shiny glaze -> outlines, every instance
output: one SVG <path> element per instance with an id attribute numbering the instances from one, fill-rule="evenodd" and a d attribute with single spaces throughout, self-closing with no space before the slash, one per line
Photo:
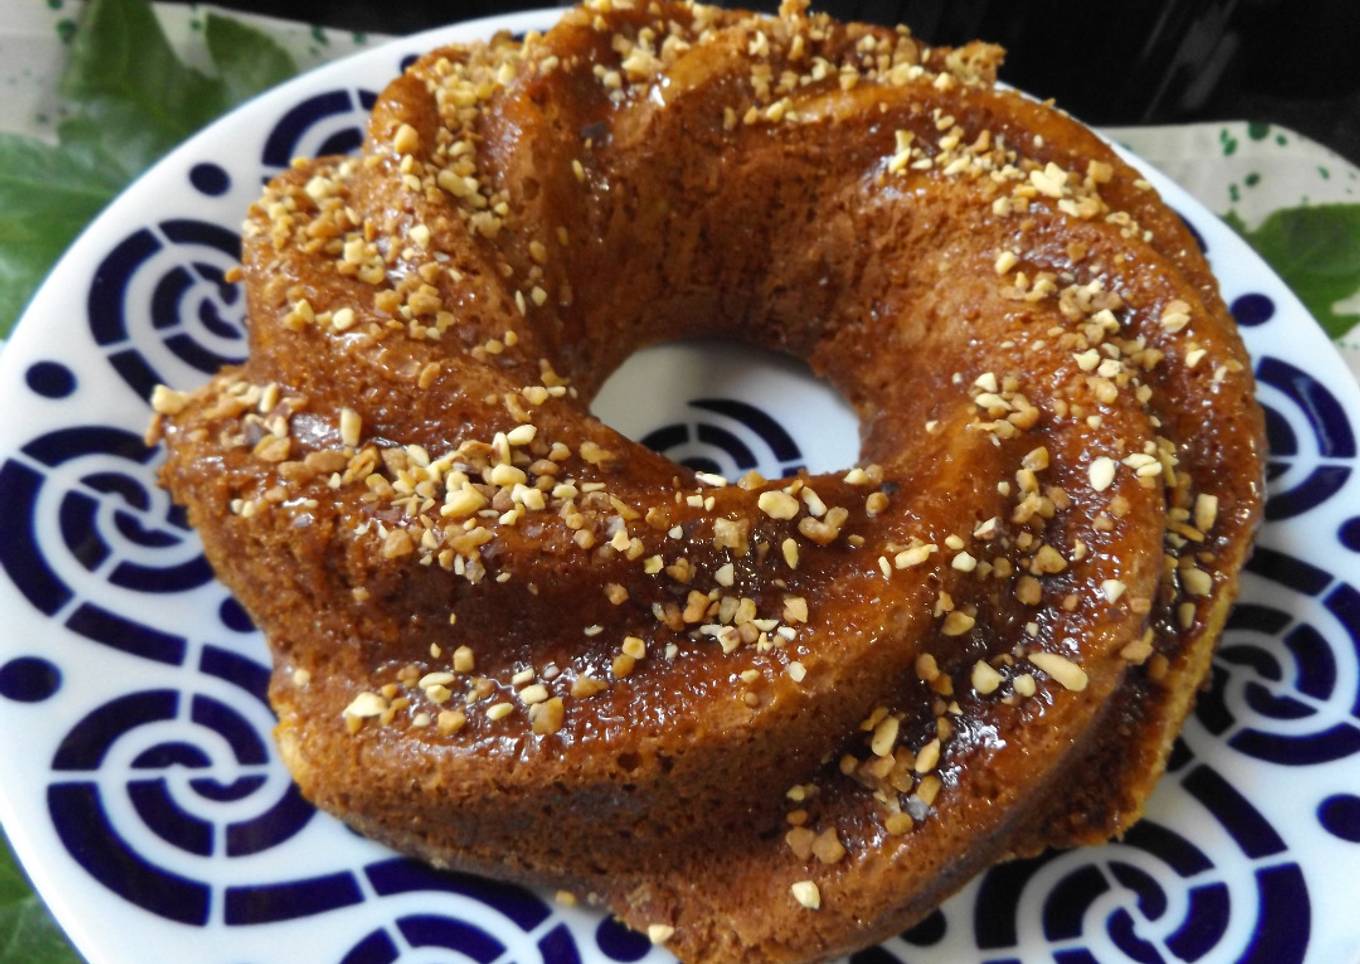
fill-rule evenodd
<path id="1" fill-rule="evenodd" d="M 1201 676 L 1261 509 L 1262 431 L 1244 351 L 1203 261 L 1174 215 L 1090 133 L 1054 110 L 981 85 L 817 83 L 795 92 L 804 123 L 724 126 L 723 107 L 746 111 L 754 35 L 792 28 L 734 13 L 713 14 L 713 36 L 615 104 L 591 67 L 618 62 L 610 37 L 655 24 L 654 12 L 575 12 L 528 48 L 563 65 L 545 74 L 522 62 L 479 112 L 477 162 L 511 212 L 494 240 L 470 232 L 448 196 L 405 187 L 392 141 L 407 124 L 428 147 L 442 126 L 431 91 L 443 60 L 473 62 L 509 45 L 431 53 L 379 98 L 362 166 L 342 181 L 346 205 L 370 220 L 389 286 L 417 275 L 437 249 L 461 274 L 438 276 L 438 303 L 456 319 L 438 342 L 417 340 L 373 304 L 373 286 L 336 273 L 334 252 L 272 242 L 269 204 L 252 208 L 246 258 L 252 356 L 167 421 L 167 483 L 203 534 L 211 560 L 270 637 L 283 753 L 309 797 L 370 833 L 439 862 L 599 893 L 632 924 L 678 926 L 672 946 L 690 959 L 806 959 L 857 946 L 920 916 L 972 872 L 1008 851 L 1103 838 L 1135 819 Z M 825 547 L 802 538 L 796 571 L 780 555 L 792 526 L 759 511 L 756 494 L 779 485 L 714 488 L 586 416 L 586 400 L 638 346 L 693 334 L 728 336 L 803 357 L 854 404 L 862 419 L 862 463 L 882 465 L 883 486 L 851 485 L 838 474 L 803 479 L 827 504 L 849 510 L 839 538 Z M 500 396 L 540 382 L 543 358 L 573 389 L 531 411 L 540 440 L 597 444 L 618 456 L 596 466 L 572 455 L 562 470 L 579 484 L 597 482 L 641 515 L 628 529 L 645 546 L 636 559 L 578 543 L 558 513 L 531 513 L 478 550 L 490 578 L 475 584 L 412 557 L 384 558 L 371 527 L 404 524 L 404 510 L 367 499 L 365 486 L 285 479 L 279 466 L 228 440 L 242 420 L 213 410 L 230 380 L 275 386 L 302 408 L 290 419 L 290 460 L 340 448 L 340 409 L 361 414 L 364 449 L 422 445 L 433 457 L 517 425 Z M 900 130 L 935 146 L 940 113 L 952 115 L 964 142 L 1003 134 L 1023 157 L 1079 171 L 1093 158 L 1112 167 L 1100 196 L 1149 232 L 1147 239 L 1040 204 L 1026 215 L 994 214 L 995 184 L 924 171 L 886 172 Z M 1032 277 L 1041 270 L 1120 294 L 1120 339 L 1142 338 L 1168 358 L 1140 376 L 1152 397 L 1094 402 L 1054 298 L 1029 303 L 1005 296 L 993 262 L 1008 249 Z M 1198 552 L 1215 585 L 1184 623 L 1174 585 L 1161 579 L 1170 489 L 1142 485 L 1123 467 L 1108 491 L 1091 489 L 1090 460 L 1159 435 L 1173 440 L 1188 492 L 1217 495 L 1218 518 Z M 837 767 L 843 753 L 868 754 L 859 723 L 881 706 L 902 714 L 899 744 L 920 752 L 952 698 L 933 806 L 906 834 L 887 833 L 882 806 Z M 783 646 L 733 650 L 658 623 L 652 604 L 679 603 L 731 562 L 734 593 L 775 614 L 787 594 L 806 598 L 810 617 Z M 411 722 L 440 708 L 406 685 L 411 706 L 350 733 L 341 714 L 357 693 L 446 668 L 457 646 L 471 645 L 490 688 L 455 734 Z M 516 670 L 556 666 L 555 693 L 584 672 L 606 680 L 622 637 L 644 638 L 649 655 L 595 696 L 568 699 L 560 730 L 535 734 L 522 707 L 499 721 L 478 710 L 513 697 Z M 983 578 L 951 568 L 945 538 L 957 534 L 980 559 L 1021 560 L 1021 534 L 1086 555 L 1044 578 L 1041 605 L 1018 602 L 1015 577 Z M 850 853 L 831 866 L 797 860 L 782 841 L 792 785 L 816 785 L 808 825 L 834 828 Z M 977 430 L 976 378 L 1013 376 L 1040 417 L 1012 439 Z M 1017 468 L 1040 445 L 1049 453 L 1041 481 L 1068 496 L 1049 520 L 1011 524 Z M 1086 671 L 1086 689 L 1070 692 L 1023 661 L 1031 650 L 1063 654 Z M 359 322 L 342 333 L 285 323 L 299 297 L 319 311 L 353 307 Z M 902 42 L 875 27 L 827 25 L 820 52 L 834 62 L 867 36 Z M 915 539 L 941 546 L 926 565 L 883 574 L 878 559 Z M 550 249 L 538 281 L 553 296 L 521 315 L 513 295 L 535 271 L 534 240 Z M 968 686 L 974 662 L 1011 656 L 1002 689 L 986 697 Z M 1201 362 L 1186 366 L 1187 331 L 1168 332 L 1158 321 L 1173 300 L 1187 303 Z M 942 591 L 977 614 L 969 632 L 946 636 L 935 608 Z M 749 555 L 714 547 L 715 517 L 749 523 Z M 300 191 L 335 160 L 304 163 L 269 189 L 274 200 Z M 692 584 L 642 571 L 642 558 L 689 559 Z M 931 654 L 954 687 L 944 700 L 918 677 L 919 656 Z M 791 882 L 816 879 L 823 908 L 813 915 L 787 898 Z M 247 519 L 229 507 L 279 487 L 287 497 Z M 1119 653 L 1152 627 L 1157 657 L 1137 664 Z M 1033 697 L 1001 700 L 1022 670 L 1039 678 Z M 519 343 L 490 356 L 473 350 L 510 329 Z M 689 24 L 693 9 L 667 3 L 663 18 Z M 995 540 L 973 539 L 975 526 L 999 517 Z M 864 499 L 881 488 L 888 507 L 870 517 Z M 415 224 L 430 228 L 428 248 L 408 242 Z M 950 52 L 913 50 L 936 70 Z M 1127 588 L 1111 603 L 1101 585 L 1117 577 Z M 609 583 L 628 590 L 620 606 L 604 598 Z M 416 381 L 432 360 L 443 367 L 423 388 Z"/>

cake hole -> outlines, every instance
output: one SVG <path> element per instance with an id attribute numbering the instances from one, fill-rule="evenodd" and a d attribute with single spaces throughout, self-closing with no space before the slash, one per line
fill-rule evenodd
<path id="1" fill-rule="evenodd" d="M 608 378 L 594 399 L 592 413 L 622 434 L 697 471 L 717 473 L 734 480 L 754 468 L 769 479 L 787 476 L 805 468 L 813 474 L 841 470 L 856 463 L 859 450 L 859 422 L 852 408 L 831 386 L 815 377 L 806 365 L 785 355 L 729 341 L 697 340 L 659 344 L 636 352 Z"/>

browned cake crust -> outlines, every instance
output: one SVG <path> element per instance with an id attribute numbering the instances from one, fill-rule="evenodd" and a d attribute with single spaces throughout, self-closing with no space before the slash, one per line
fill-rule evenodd
<path id="1" fill-rule="evenodd" d="M 212 564 L 266 632 L 276 660 L 271 689 L 282 755 L 309 799 L 367 833 L 435 863 L 566 889 L 599 901 L 689 961 L 816 960 L 870 943 L 917 920 L 982 867 L 1013 854 L 1104 839 L 1136 820 L 1205 672 L 1262 508 L 1262 422 L 1244 349 L 1202 256 L 1172 211 L 1093 134 L 1055 109 L 993 87 L 997 48 L 928 49 L 900 30 L 834 22 L 790 3 L 776 19 L 681 3 L 600 1 L 569 11 L 548 34 L 433 51 L 382 93 L 361 156 L 297 161 L 250 211 L 244 238 L 251 358 L 190 395 L 158 389 L 156 425 L 170 452 L 162 478 L 200 531 Z M 697 334 L 732 337 L 803 357 L 854 404 L 863 424 L 859 467 L 776 482 L 700 477 L 615 434 L 585 410 L 601 381 L 639 345 Z"/>

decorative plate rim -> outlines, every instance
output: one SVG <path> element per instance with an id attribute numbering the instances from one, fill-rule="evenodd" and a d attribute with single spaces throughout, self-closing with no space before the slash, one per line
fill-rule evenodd
<path id="1" fill-rule="evenodd" d="M 498 30 L 542 29 L 562 14 L 560 7 L 539 9 L 471 20 L 396 39 L 318 67 L 248 101 L 186 141 L 126 188 L 85 230 L 53 268 L 26 309 L 0 356 L 0 398 L 10 399 L 12 414 L 19 414 L 29 401 L 21 396 L 25 368 L 52 346 L 45 340 L 44 316 L 67 296 L 63 287 L 69 276 L 83 281 L 111 237 L 140 220 L 137 213 L 143 203 L 153 208 L 158 183 L 180 176 L 188 161 L 203 154 L 206 145 L 225 142 L 231 132 L 311 91 L 332 85 L 347 86 L 355 64 L 390 60 L 394 78 L 403 53 L 427 51 L 440 44 L 483 38 Z M 50 860 L 50 844 L 39 839 L 36 830 L 20 818 L 19 794 L 10 780 L 0 780 L 0 820 L 23 866 L 63 928 L 83 954 L 96 961 L 132 960 L 127 950 L 112 945 L 86 912 L 75 887 L 68 891 L 62 886 L 69 872 L 61 861 Z M 1213 247 L 1269 284 L 1271 295 L 1291 312 L 1308 318 L 1307 310 L 1263 260 L 1219 218 L 1154 167 L 1116 143 L 1115 148 L 1128 161 L 1144 173 L 1172 208 L 1192 214 Z M 1321 329 L 1316 327 L 1298 337 L 1327 346 L 1312 359 L 1309 372 L 1336 394 L 1343 409 L 1353 416 L 1360 412 L 1360 388 Z M 0 740 L 0 774 L 15 772 L 15 756 L 24 752 L 20 739 Z M 19 652 L 8 636 L 0 641 L 0 657 Z M 41 626 L 49 617 L 26 613 L 23 618 Z M 1350 772 L 1360 774 L 1360 758 L 1347 760 Z M 0 447 L 0 459 L 10 454 L 8 447 Z"/>

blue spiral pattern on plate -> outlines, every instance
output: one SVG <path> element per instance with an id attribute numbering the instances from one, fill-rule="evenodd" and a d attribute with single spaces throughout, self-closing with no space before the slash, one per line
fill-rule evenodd
<path id="1" fill-rule="evenodd" d="M 194 219 L 176 218 L 149 225 L 129 235 L 106 255 L 93 276 L 87 298 L 88 325 L 95 342 L 126 383 L 140 396 L 148 399 L 155 384 L 194 384 L 226 364 L 239 363 L 245 359 L 244 299 L 239 286 L 226 282 L 226 273 L 240 258 L 240 237 L 232 228 Z"/>
<path id="2" fill-rule="evenodd" d="M 805 467 L 801 450 L 786 428 L 775 417 L 749 402 L 724 398 L 699 398 L 689 400 L 686 407 L 696 414 L 688 421 L 668 423 L 645 434 L 640 441 L 649 448 L 693 469 L 735 478 L 755 469 L 768 478 L 792 476 Z"/>
<path id="3" fill-rule="evenodd" d="M 201 647 L 196 677 L 201 688 L 141 690 L 115 698 L 85 715 L 70 729 L 51 762 L 53 778 L 47 792 L 54 828 L 72 856 L 96 879 L 132 903 L 178 923 L 200 925 L 208 922 L 214 887 L 205 879 L 166 868 L 145 852 L 153 838 L 156 851 L 171 851 L 176 858 L 229 859 L 249 857 L 285 843 L 304 828 L 314 814 L 291 781 L 280 777 L 269 733 L 260 729 L 269 719 L 266 701 L 268 670 L 231 650 L 210 644 Z M 228 924 L 253 902 L 271 907 L 319 906 L 325 902 L 314 895 L 322 883 L 305 893 L 294 886 L 293 903 L 275 904 L 268 887 L 228 887 L 223 898 Z M 118 824 L 111 816 L 108 794 L 125 795 L 138 824 Z M 226 684 L 209 690 L 203 685 L 210 679 Z"/>
<path id="4" fill-rule="evenodd" d="M 1271 457 L 1267 470 L 1272 485 L 1265 516 L 1269 521 L 1300 515 L 1324 503 L 1344 487 L 1353 472 L 1357 453 L 1355 434 L 1344 411 L 1332 393 L 1317 379 L 1282 360 L 1267 356 L 1258 361 L 1256 373 L 1259 385 L 1266 386 L 1269 397 L 1263 400 Z"/>
<path id="5" fill-rule="evenodd" d="M 365 90 L 334 89 L 311 96 L 284 113 L 274 124 L 264 141 L 261 158 L 265 180 L 287 167 L 294 157 L 318 157 L 351 153 L 360 147 L 367 127 L 368 117 L 377 99 L 375 92 Z"/>
<path id="6" fill-rule="evenodd" d="M 177 664 L 184 658 L 185 640 L 176 633 L 145 625 L 132 616 L 143 595 L 186 591 L 209 583 L 214 577 L 182 512 L 153 481 L 157 453 L 132 433 L 111 426 L 75 425 L 37 437 L 0 466 L 0 500 L 9 509 L 0 520 L 0 564 L 32 606 L 88 639 L 153 660 Z M 58 539 L 43 539 L 41 531 L 59 532 Z"/>

